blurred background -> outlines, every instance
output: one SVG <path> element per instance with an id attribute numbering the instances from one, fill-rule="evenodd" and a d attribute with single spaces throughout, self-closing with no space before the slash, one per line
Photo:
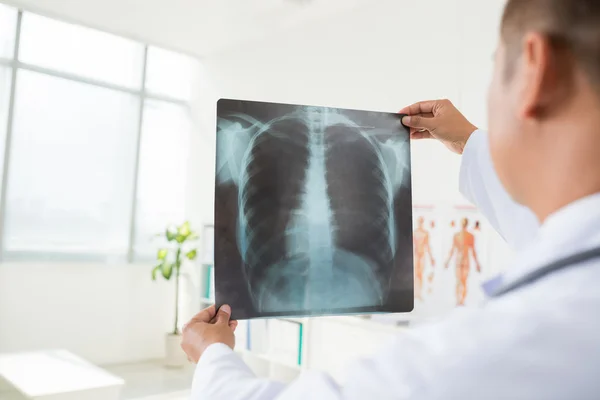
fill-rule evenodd
<path id="1" fill-rule="evenodd" d="M 414 101 L 448 97 L 476 126 L 486 127 L 486 95 L 504 0 L 228 0 L 0 0 L 0 399 L 174 399 L 187 399 L 193 368 L 174 351 L 172 338 L 185 320 L 212 301 L 211 227 L 213 220 L 216 100 L 221 97 L 394 112 Z M 343 365 L 358 355 L 371 352 L 382 340 L 423 321 L 438 318 L 455 306 L 455 299 L 437 299 L 428 307 L 417 307 L 411 315 L 382 317 L 337 317 L 284 320 L 239 326 L 238 350 L 258 374 L 288 381 L 305 369 L 323 369 L 343 382 Z M 470 209 L 458 191 L 460 159 L 435 142 L 413 143 L 413 202 L 421 210 L 435 211 L 435 219 L 446 227 Z M 480 242 L 485 276 L 499 272 L 512 256 L 500 238 L 488 230 Z M 186 257 L 175 259 L 171 254 L 183 242 Z M 456 284 L 451 273 L 444 283 L 452 293 Z"/>

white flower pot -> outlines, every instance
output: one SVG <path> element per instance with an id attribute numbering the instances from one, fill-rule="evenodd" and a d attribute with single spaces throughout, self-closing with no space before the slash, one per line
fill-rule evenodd
<path id="1" fill-rule="evenodd" d="M 176 335 L 171 333 L 166 335 L 165 340 L 165 366 L 171 368 L 181 368 L 185 366 L 188 362 L 187 356 L 181 347 L 181 335 Z"/>

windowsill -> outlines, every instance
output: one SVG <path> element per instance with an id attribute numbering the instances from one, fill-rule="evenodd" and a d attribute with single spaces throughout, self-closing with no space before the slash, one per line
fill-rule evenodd
<path id="1" fill-rule="evenodd" d="M 30 259 L 22 259 L 18 260 L 10 259 L 5 259 L 0 262 L 0 268 L 22 268 L 26 266 L 53 267 L 67 267 L 71 266 L 76 267 L 94 267 L 110 269 L 111 268 L 128 268 L 130 267 L 134 269 L 142 268 L 147 269 L 151 267 L 152 263 L 135 262 L 129 263 L 124 261 L 122 262 L 113 262 L 109 263 L 96 260 L 97 261 L 91 260 L 50 260 L 34 259 L 28 258 Z"/>
<path id="2" fill-rule="evenodd" d="M 152 256 L 135 256 L 133 261 L 129 262 L 125 254 L 103 254 L 99 253 L 59 252 L 21 251 L 4 251 L 2 261 L 3 264 L 9 263 L 20 264 L 26 263 L 63 264 L 89 264 L 104 265 L 108 266 L 113 265 L 121 265 L 126 264 L 147 266 L 156 262 L 154 253 Z"/>

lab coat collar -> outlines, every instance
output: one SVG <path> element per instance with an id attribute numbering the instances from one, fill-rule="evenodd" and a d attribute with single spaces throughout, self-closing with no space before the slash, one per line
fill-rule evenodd
<path id="1" fill-rule="evenodd" d="M 584 251 L 600 245 L 600 192 L 575 201 L 549 216 L 540 228 L 535 241 L 518 254 L 514 266 L 507 270 L 503 275 L 484 284 L 484 292 L 489 293 L 505 285 L 509 285 L 524 276 L 560 258 Z"/>
<path id="2" fill-rule="evenodd" d="M 538 235 L 540 239 L 549 239 L 553 237 L 560 237 L 562 232 L 568 227 L 574 229 L 578 232 L 583 228 L 591 226 L 591 221 L 595 221 L 597 217 L 600 218 L 600 191 L 598 193 L 582 198 L 573 202 L 547 217 L 546 220 L 541 227 Z M 575 224 L 582 224 L 581 228 L 575 225 Z M 568 237 L 563 237 L 563 240 L 568 240 Z"/>

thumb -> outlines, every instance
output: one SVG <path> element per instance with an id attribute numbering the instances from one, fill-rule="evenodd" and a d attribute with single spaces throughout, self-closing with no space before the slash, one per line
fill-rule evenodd
<path id="1" fill-rule="evenodd" d="M 226 326 L 229 322 L 230 317 L 231 313 L 231 309 L 229 305 L 222 305 L 217 312 L 216 321 L 217 324 L 226 324 Z"/>
<path id="2" fill-rule="evenodd" d="M 422 116 L 416 115 L 411 116 L 407 116 L 403 117 L 402 122 L 405 125 L 411 128 L 433 130 L 434 126 L 434 118 L 427 118 Z"/>

